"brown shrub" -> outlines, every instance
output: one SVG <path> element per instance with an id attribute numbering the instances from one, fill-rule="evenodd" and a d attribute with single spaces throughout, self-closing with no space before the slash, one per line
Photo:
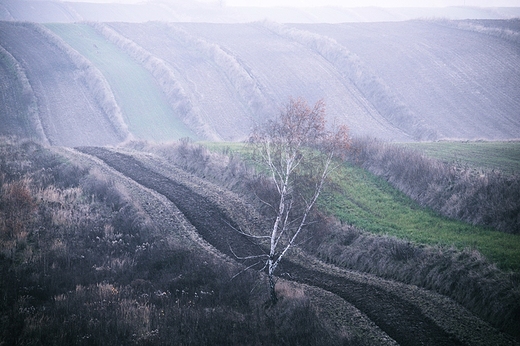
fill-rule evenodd
<path id="1" fill-rule="evenodd" d="M 9 183 L 4 183 L 1 188 L 0 201 L 0 237 L 5 241 L 18 241 L 27 238 L 28 227 L 32 222 L 35 216 L 36 205 L 33 199 L 29 186 L 30 180 L 23 179 Z"/>

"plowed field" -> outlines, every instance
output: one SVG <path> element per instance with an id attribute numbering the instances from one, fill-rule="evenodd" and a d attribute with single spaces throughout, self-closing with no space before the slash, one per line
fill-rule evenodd
<path id="1" fill-rule="evenodd" d="M 22 66 L 36 95 L 38 106 L 38 111 L 44 131 L 50 143 L 54 145 L 71 146 L 96 143 L 100 145 L 114 144 L 121 140 L 110 122 L 88 89 L 79 76 L 80 72 L 65 54 L 55 46 L 47 41 L 44 37 L 30 26 L 22 24 L 13 24 L 5 22 L 0 22 L 0 43 Z"/>
<path id="2" fill-rule="evenodd" d="M 415 141 L 453 139 L 474 140 L 508 140 L 517 138 L 520 131 L 520 49 L 515 38 L 517 26 L 507 26 L 508 22 L 469 22 L 470 26 L 432 21 L 409 21 L 396 23 L 296 24 L 279 25 L 267 22 L 243 24 L 178 23 L 105 23 L 144 55 L 139 60 L 131 52 L 117 47 L 87 24 L 47 24 L 100 71 L 110 86 L 128 128 L 136 138 L 159 141 L 204 135 L 213 140 L 239 141 L 247 137 L 252 127 L 277 113 L 279 108 L 291 98 L 303 97 L 311 104 L 320 99 L 325 100 L 329 124 L 347 124 L 354 136 L 370 136 L 392 141 Z M 109 122 L 93 98 L 100 90 L 89 90 L 81 80 L 81 75 L 64 52 L 56 48 L 27 24 L 2 22 L 0 44 L 23 66 L 36 96 L 42 125 L 52 144 L 71 146 L 112 144 L 118 141 Z M 150 60 L 168 69 L 175 75 L 165 84 L 157 74 L 150 73 Z M 182 100 L 164 99 L 172 85 L 179 89 Z M 176 102 L 189 110 L 189 115 L 176 108 Z M 12 99 L 6 90 L 3 97 Z M 15 90 L 15 86 L 2 89 Z"/>

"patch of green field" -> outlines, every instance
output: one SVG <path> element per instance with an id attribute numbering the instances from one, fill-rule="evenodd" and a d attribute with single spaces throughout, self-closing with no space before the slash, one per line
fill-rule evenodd
<path id="1" fill-rule="evenodd" d="M 468 248 L 476 249 L 504 269 L 520 270 L 520 235 L 514 235 L 496 231 L 487 227 L 474 226 L 463 222 L 445 218 L 426 208 L 422 207 L 405 195 L 395 189 L 382 179 L 362 169 L 348 164 L 335 171 L 332 177 L 334 188 L 330 188 L 323 196 L 320 206 L 343 221 L 370 232 L 399 237 L 416 243 L 423 244 L 447 246 L 454 246 L 459 249 Z"/>
<path id="2" fill-rule="evenodd" d="M 443 217 L 429 209 L 422 207 L 404 194 L 394 188 L 384 180 L 359 167 L 346 163 L 331 174 L 331 183 L 321 196 L 319 203 L 320 208 L 336 217 L 343 222 L 376 234 L 393 236 L 420 244 L 447 246 L 453 246 L 459 249 L 469 248 L 476 249 L 501 268 L 520 271 L 520 236 L 496 231 L 490 228 L 475 226 L 459 221 Z M 250 154 L 244 144 L 232 143 L 204 143 L 211 150 L 222 151 L 226 149 L 239 154 L 246 159 L 250 159 Z"/>
<path id="3" fill-rule="evenodd" d="M 45 24 L 48 28 L 58 35 L 69 45 L 89 60 L 98 68 L 105 77 L 110 85 L 117 102 L 121 109 L 130 131 L 138 138 L 159 141 L 167 141 L 185 137 L 198 138 L 195 134 L 184 124 L 169 105 L 164 95 L 152 75 L 139 64 L 117 47 L 100 35 L 91 27 L 85 24 Z"/>
<path id="4" fill-rule="evenodd" d="M 520 173 L 520 141 L 510 141 L 508 142 L 438 142 L 416 143 L 408 143 L 404 146 L 422 151 L 427 155 L 450 163 L 455 163 L 476 168 L 493 169 L 499 170 L 507 174 Z"/>

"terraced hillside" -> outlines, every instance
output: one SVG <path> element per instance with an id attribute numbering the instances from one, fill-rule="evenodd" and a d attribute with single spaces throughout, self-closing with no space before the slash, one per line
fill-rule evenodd
<path id="1" fill-rule="evenodd" d="M 497 140 L 517 138 L 520 131 L 520 48 L 515 40 L 517 21 L 463 22 L 408 21 L 396 23 L 285 25 L 270 22 L 243 24 L 160 23 L 48 24 L 46 28 L 3 21 L 0 44 L 23 70 L 36 100 L 38 116 L 50 143 L 60 145 L 109 144 L 123 140 L 130 134 L 137 138 L 161 141 L 186 137 L 233 141 L 245 138 L 253 125 L 276 113 L 278 108 L 291 97 L 303 97 L 312 102 L 324 98 L 330 123 L 346 123 L 355 137 L 364 135 L 397 141 L 435 140 L 448 138 Z M 5 76 L 6 83 L 14 84 L 1 90 L 7 100 L 12 90 L 21 90 L 19 82 Z"/>
<path id="2" fill-rule="evenodd" d="M 0 45 L 10 53 L 23 70 L 31 87 L 26 92 L 29 97 L 34 96 L 37 101 L 37 112 L 46 137 L 51 144 L 68 146 L 81 144 L 96 143 L 103 145 L 116 143 L 124 139 L 124 135 L 115 122 L 111 121 L 100 105 L 93 92 L 85 83 L 85 77 L 90 66 L 78 60 L 74 61 L 62 44 L 47 33 L 45 29 L 40 26 L 29 24 L 14 24 L 4 22 L 0 24 Z M 21 108 L 26 108 L 27 104 L 19 104 L 14 106 L 16 110 L 13 115 Z M 5 91 L 20 89 L 15 84 L 12 89 L 8 86 Z M 2 116 L 7 118 L 12 115 L 8 113 Z"/>
<path id="3" fill-rule="evenodd" d="M 137 61 L 106 39 L 93 28 L 85 24 L 71 24 L 67 25 L 53 24 L 47 24 L 49 28 L 90 61 L 100 70 L 107 80 L 124 117 L 124 121 L 128 126 L 130 132 L 139 138 L 163 141 L 189 136 L 196 139 L 196 135 L 185 126 L 177 113 L 169 104 L 159 85 L 150 73 Z"/>
<path id="4" fill-rule="evenodd" d="M 440 138 L 478 138 L 479 134 L 485 138 L 500 139 L 517 137 L 520 122 L 519 105 L 520 85 L 519 44 L 513 44 L 505 39 L 470 31 L 461 32 L 457 27 L 445 26 L 441 23 L 417 21 L 404 23 L 358 25 L 358 24 L 300 26 L 300 28 L 332 38 L 358 56 L 390 89 L 425 125 L 436 130 Z M 375 32 L 382 36 L 376 40 Z"/>
<path id="5" fill-rule="evenodd" d="M 3 135 L 11 134 L 16 136 L 41 139 L 45 137 L 42 131 L 38 116 L 36 113 L 36 99 L 32 88 L 28 81 L 27 77 L 21 66 L 11 54 L 3 48 L 0 47 L 0 70 L 0 82 L 2 101 L 0 104 L 0 110 L 2 126 L 0 132 Z M 40 133 L 36 130 L 39 129 Z"/>
<path id="6" fill-rule="evenodd" d="M 348 81 L 343 81 L 334 68 L 320 56 L 293 41 L 282 38 L 259 25 L 239 25 L 124 24 L 111 24 L 111 25 L 151 52 L 172 64 L 183 78 L 183 84 L 191 100 L 197 102 L 206 121 L 222 138 L 231 139 L 240 138 L 247 134 L 251 126 L 266 116 L 266 112 L 277 112 L 276 108 L 290 97 L 302 96 L 314 102 L 325 97 L 329 116 L 341 122 L 346 122 L 357 133 L 372 134 L 385 138 L 398 138 L 402 141 L 407 137 L 389 125 Z M 370 133 L 363 128 L 371 128 Z"/>

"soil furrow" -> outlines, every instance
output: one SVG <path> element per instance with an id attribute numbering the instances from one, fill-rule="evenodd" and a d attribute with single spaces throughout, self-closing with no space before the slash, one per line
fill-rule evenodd
<path id="1" fill-rule="evenodd" d="M 284 261 L 279 272 L 289 272 L 292 280 L 321 288 L 336 294 L 352 304 L 362 311 L 385 332 L 401 345 L 463 345 L 460 341 L 445 331 L 429 318 L 424 315 L 416 306 L 392 293 L 369 284 L 355 281 L 304 267 L 290 261 Z M 142 185 L 154 190 L 171 200 L 196 228 L 203 238 L 222 252 L 233 257 L 232 249 L 244 255 L 259 254 L 259 247 L 232 229 L 238 226 L 222 212 L 221 208 L 197 191 L 193 191 L 181 182 L 175 181 L 149 169 L 140 162 L 131 156 L 99 148 L 80 148 L 82 152 L 96 156 L 114 168 Z"/>

